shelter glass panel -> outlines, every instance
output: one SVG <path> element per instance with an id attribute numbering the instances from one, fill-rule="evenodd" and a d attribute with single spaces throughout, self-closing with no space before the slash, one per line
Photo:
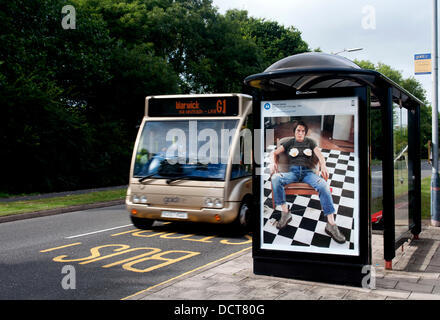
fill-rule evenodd
<path id="1" fill-rule="evenodd" d="M 383 188 L 382 153 L 382 143 L 383 139 L 381 127 L 382 123 L 381 118 L 382 114 L 380 108 L 372 108 L 370 113 L 371 121 L 371 137 L 372 141 L 371 150 L 371 157 L 372 161 L 371 168 L 371 217 L 373 230 L 383 230 Z"/>
<path id="2" fill-rule="evenodd" d="M 408 110 L 405 108 L 397 104 L 393 104 L 393 150 L 394 172 L 394 185 L 395 207 L 395 236 L 396 241 L 406 232 L 409 230 L 409 192 L 408 157 Z"/>

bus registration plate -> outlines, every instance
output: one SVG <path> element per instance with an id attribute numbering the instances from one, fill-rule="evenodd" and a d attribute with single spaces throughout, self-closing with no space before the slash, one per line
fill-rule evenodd
<path id="1" fill-rule="evenodd" d="M 164 218 L 171 218 L 182 219 L 186 219 L 188 218 L 188 214 L 185 212 L 166 211 L 165 211 L 162 211 L 161 213 L 161 217 Z"/>

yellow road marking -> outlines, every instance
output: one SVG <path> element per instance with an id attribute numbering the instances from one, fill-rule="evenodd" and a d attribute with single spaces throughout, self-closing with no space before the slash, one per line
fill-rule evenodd
<path id="1" fill-rule="evenodd" d="M 252 248 L 253 247 L 248 247 L 246 248 L 236 252 L 229 255 L 203 265 L 191 270 L 172 278 L 155 285 L 149 287 L 149 288 L 145 289 L 126 297 L 121 299 L 122 300 L 126 300 L 130 298 L 143 293 L 151 290 L 157 287 L 170 282 L 184 276 L 192 273 L 208 266 L 221 261 L 229 258 L 233 256 L 241 253 Z"/>
<path id="2" fill-rule="evenodd" d="M 209 239 L 212 239 L 218 236 L 215 235 L 213 236 L 208 236 L 201 239 L 198 239 L 186 238 L 182 240 L 188 241 L 201 242 L 207 243 L 211 243 L 214 241 L 209 241 Z"/>
<path id="3" fill-rule="evenodd" d="M 166 266 L 177 262 L 200 254 L 200 252 L 196 252 L 180 250 L 171 250 L 169 251 L 157 253 L 152 256 L 147 257 L 126 263 L 122 267 L 126 270 L 134 272 L 138 272 L 143 273 L 152 271 Z M 153 260 L 165 261 L 165 262 L 143 269 L 139 269 L 132 266 L 144 261 L 148 261 Z M 174 259 L 170 258 L 163 257 L 163 256 L 171 253 L 186 253 L 185 255 Z"/>
<path id="4" fill-rule="evenodd" d="M 248 235 L 245 235 L 245 237 L 249 240 L 238 242 L 232 242 L 227 239 L 222 240 L 219 242 L 223 244 L 234 245 L 241 245 L 245 244 L 252 243 L 252 237 Z"/>
<path id="5" fill-rule="evenodd" d="M 131 230 L 119 233 L 114 234 L 110 235 L 113 237 L 114 236 L 118 236 L 124 234 L 131 233 L 136 231 L 140 231 L 140 229 L 133 229 Z"/>
<path id="6" fill-rule="evenodd" d="M 66 245 L 53 248 L 42 250 L 39 252 L 43 253 L 53 251 L 64 248 L 74 246 L 79 245 L 82 243 L 80 242 L 76 242 L 78 243 L 74 243 Z"/>

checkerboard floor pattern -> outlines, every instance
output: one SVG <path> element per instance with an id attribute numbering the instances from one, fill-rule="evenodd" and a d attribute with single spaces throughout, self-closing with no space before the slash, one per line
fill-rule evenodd
<path id="1" fill-rule="evenodd" d="M 354 153 L 324 149 L 320 150 L 326 160 L 329 176 L 328 183 L 332 191 L 332 195 L 336 212 L 335 220 L 340 230 L 345 236 L 348 241 L 343 244 L 337 244 L 325 231 L 326 219 L 323 214 L 318 195 L 296 195 L 286 196 L 287 203 L 291 209 L 292 219 L 286 227 L 280 230 L 275 227 L 281 215 L 281 207 L 272 208 L 272 195 L 269 166 L 269 153 L 274 149 L 273 145 L 264 156 L 265 167 L 263 176 L 264 186 L 264 192 L 263 243 L 272 245 L 313 247 L 354 250 L 354 219 L 355 163 Z"/>

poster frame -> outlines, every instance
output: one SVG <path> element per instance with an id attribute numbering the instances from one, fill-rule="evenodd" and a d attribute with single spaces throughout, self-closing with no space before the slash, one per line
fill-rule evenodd
<path id="1" fill-rule="evenodd" d="M 313 93 L 299 95 L 291 91 L 267 92 L 257 91 L 253 92 L 253 109 L 255 129 L 261 129 L 261 101 L 306 99 L 311 98 L 358 97 L 358 151 L 359 195 L 358 199 L 359 217 L 359 255 L 353 256 L 317 253 L 273 250 L 261 248 L 261 221 L 260 216 L 255 220 L 253 234 L 253 250 L 254 274 L 278 276 L 305 280 L 361 286 L 362 280 L 365 276 L 365 266 L 371 265 L 371 230 L 370 207 L 370 185 L 371 181 L 370 166 L 370 88 L 366 86 L 353 88 L 334 88 Z M 260 208 L 261 202 L 261 175 L 256 173 L 260 173 L 264 165 L 254 160 L 261 158 L 261 154 L 256 153 L 254 159 L 253 186 L 253 193 L 256 197 L 256 208 Z M 265 152 L 259 148 L 254 146 L 254 150 Z"/>

